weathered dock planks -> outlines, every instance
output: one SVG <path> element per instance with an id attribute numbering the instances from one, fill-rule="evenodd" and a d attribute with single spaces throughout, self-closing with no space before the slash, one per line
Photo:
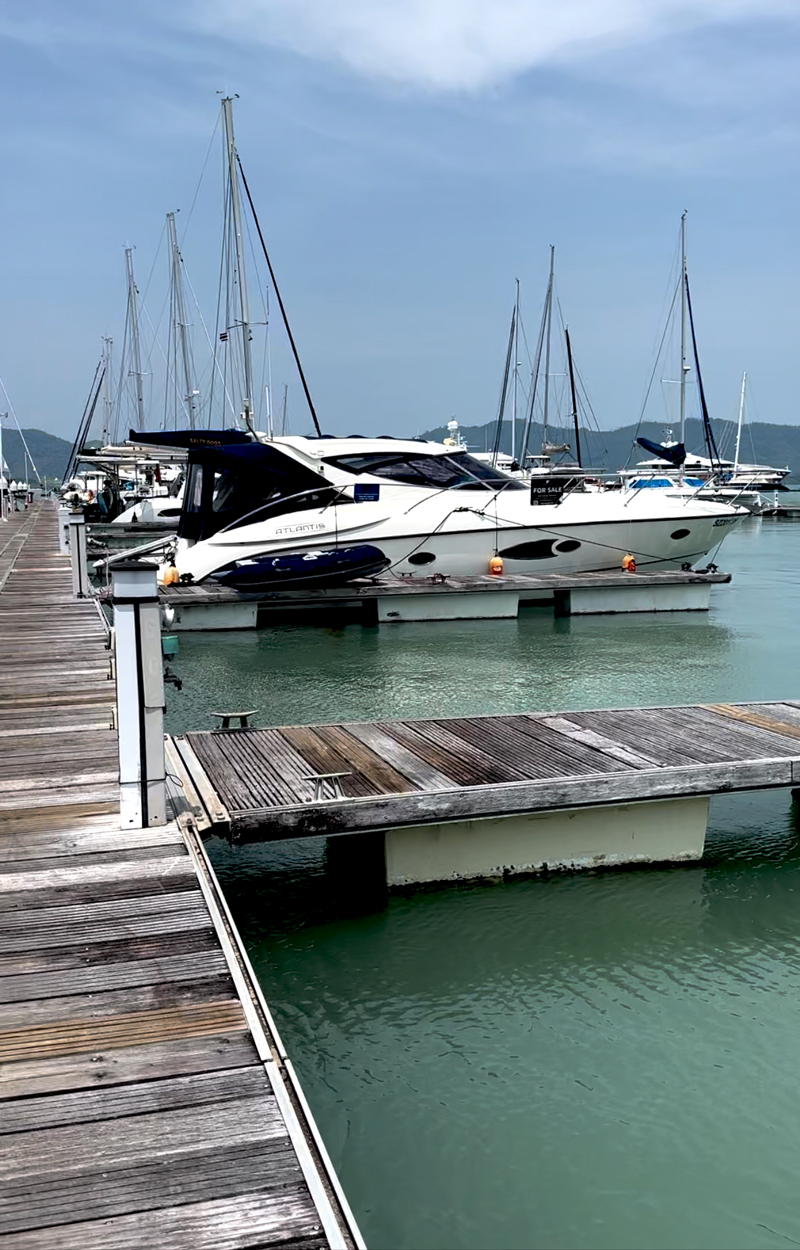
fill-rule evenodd
<path id="1" fill-rule="evenodd" d="M 192 776 L 198 790 L 212 791 L 224 808 L 233 839 L 273 840 L 523 813 L 713 794 L 728 791 L 800 785 L 800 701 L 775 703 L 605 710 L 303 726 L 192 733 L 175 743 L 196 761 Z M 316 775 L 341 772 L 342 797 L 314 801 Z"/>
<path id="2" fill-rule="evenodd" d="M 362 1244 L 277 1037 L 198 842 L 174 822 L 160 828 L 120 831 L 115 732 L 111 729 L 114 692 L 103 624 L 94 603 L 73 601 L 68 561 L 57 550 L 55 513 L 46 502 L 15 516 L 0 539 L 0 722 L 0 1240 L 5 1250 L 180 1247 L 351 1247 Z"/>
<path id="3" fill-rule="evenodd" d="M 355 614 L 367 625 L 415 620 L 486 619 L 517 617 L 521 603 L 551 604 L 557 614 L 671 610 L 707 610 L 711 586 L 731 582 L 729 573 L 642 569 L 633 576 L 617 568 L 593 573 L 524 575 L 508 572 L 501 576 L 454 577 L 439 575 L 428 577 L 383 576 L 333 588 L 276 588 L 254 592 L 242 592 L 207 581 L 199 585 L 175 585 L 158 589 L 163 606 L 171 612 L 171 629 L 184 630 L 255 628 L 282 614 L 302 613 L 325 623 L 332 614 Z"/>
<path id="4" fill-rule="evenodd" d="M 414 596 L 429 594 L 433 589 L 445 596 L 471 591 L 501 592 L 511 589 L 532 594 L 567 590 L 575 587 L 594 588 L 616 588 L 642 582 L 665 586 L 706 585 L 728 584 L 731 580 L 731 573 L 672 569 L 644 570 L 633 578 L 627 573 L 615 570 L 567 574 L 550 573 L 540 575 L 508 573 L 498 576 L 488 574 L 472 577 L 433 576 L 429 578 L 377 577 L 332 588 L 279 588 L 242 592 L 210 581 L 197 585 L 176 585 L 159 588 L 159 597 L 169 606 L 233 603 L 255 600 L 264 604 L 307 605 L 355 604 L 368 600 L 399 595 Z"/>

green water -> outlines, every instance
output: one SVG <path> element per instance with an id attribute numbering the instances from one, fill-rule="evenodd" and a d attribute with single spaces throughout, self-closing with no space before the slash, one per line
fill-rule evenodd
<path id="1" fill-rule="evenodd" d="M 307 1096 L 370 1248 L 588 1247 L 783 1247 L 800 1244 L 800 853 L 795 811 L 786 792 L 714 800 L 705 860 L 695 867 L 572 876 L 440 889 L 378 903 L 345 888 L 321 841 L 232 849 L 212 843 L 215 864 Z M 800 698 L 795 624 L 800 604 L 800 526 L 753 520 L 726 539 L 721 563 L 735 573 L 734 585 L 714 590 L 711 614 L 553 620 L 549 612 L 527 612 L 518 621 L 398 625 L 380 630 L 280 626 L 254 635 L 183 637 L 175 664 L 185 688 L 171 699 L 169 729 L 209 727 L 212 707 L 259 707 L 259 724 L 730 699 Z"/>

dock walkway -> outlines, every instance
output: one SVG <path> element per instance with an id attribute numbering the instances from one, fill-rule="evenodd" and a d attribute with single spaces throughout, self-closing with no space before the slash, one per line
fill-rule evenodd
<path id="1" fill-rule="evenodd" d="M 0 526 L 0 1241 L 6 1250 L 88 1250 L 122 1248 L 346 1247 L 362 1244 L 264 1004 L 201 849 L 175 822 L 159 828 L 121 832 L 115 732 L 110 728 L 115 698 L 105 626 L 95 602 L 73 600 L 68 559 L 58 555 L 55 509 L 45 500 Z"/>
<path id="2" fill-rule="evenodd" d="M 215 822 L 235 840 L 278 840 L 607 805 L 711 795 L 725 791 L 800 786 L 800 702 L 617 709 L 436 719 L 384 721 L 200 732 L 173 739 L 200 796 L 210 795 L 224 815 Z M 315 777 L 338 774 L 339 796 L 329 786 L 322 798 Z"/>
<path id="3" fill-rule="evenodd" d="M 731 582 L 730 572 L 643 568 L 633 575 L 618 569 L 586 573 L 529 575 L 513 574 L 466 577 L 435 576 L 410 578 L 385 575 L 332 588 L 281 588 L 244 593 L 209 580 L 197 585 L 175 585 L 159 588 L 159 599 L 171 613 L 175 630 L 257 628 L 284 614 L 301 612 L 328 623 L 332 614 L 354 615 L 368 625 L 416 620 L 515 618 L 522 604 L 551 604 L 556 615 L 666 610 L 708 610 L 711 588 Z"/>

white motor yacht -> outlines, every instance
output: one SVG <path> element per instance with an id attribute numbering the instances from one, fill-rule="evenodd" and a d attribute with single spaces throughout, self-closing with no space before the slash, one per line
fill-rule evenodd
<path id="1" fill-rule="evenodd" d="M 515 480 L 459 449 L 432 442 L 386 438 L 285 437 L 271 439 L 263 435 L 235 445 L 191 449 L 181 517 L 171 561 L 183 581 L 201 582 L 210 577 L 239 588 L 310 583 L 331 584 L 382 571 L 399 577 L 478 576 L 488 572 L 490 560 L 499 555 L 507 573 L 530 574 L 619 569 L 623 554 L 631 553 L 640 567 L 675 568 L 693 564 L 714 549 L 746 511 L 726 505 L 662 491 L 628 489 L 592 492 L 566 486 L 570 478 Z"/>

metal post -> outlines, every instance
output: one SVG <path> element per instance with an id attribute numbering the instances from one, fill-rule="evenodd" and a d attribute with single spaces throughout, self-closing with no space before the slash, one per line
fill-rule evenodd
<path id="1" fill-rule="evenodd" d="M 84 598 L 89 596 L 90 592 L 87 564 L 85 517 L 82 512 L 69 512 L 68 519 L 69 535 L 68 542 L 71 559 L 73 595 L 77 598 Z"/>
<path id="2" fill-rule="evenodd" d="M 5 522 L 9 519 L 6 504 L 6 495 L 10 504 L 10 495 L 9 491 L 10 483 L 10 472 L 8 479 L 5 475 L 6 466 L 3 456 L 2 435 L 3 421 L 9 414 L 5 412 L 0 414 L 0 522 Z"/>
<path id="3" fill-rule="evenodd" d="M 69 555 L 69 529 L 68 520 L 70 513 L 70 508 L 63 504 L 58 507 L 58 521 L 59 553 L 62 555 Z"/>
<path id="4" fill-rule="evenodd" d="M 121 823 L 123 828 L 143 828 L 166 824 L 165 763 L 163 725 L 164 695 L 161 644 L 160 611 L 157 595 L 156 566 L 130 559 L 112 566 L 114 615 Z"/>

